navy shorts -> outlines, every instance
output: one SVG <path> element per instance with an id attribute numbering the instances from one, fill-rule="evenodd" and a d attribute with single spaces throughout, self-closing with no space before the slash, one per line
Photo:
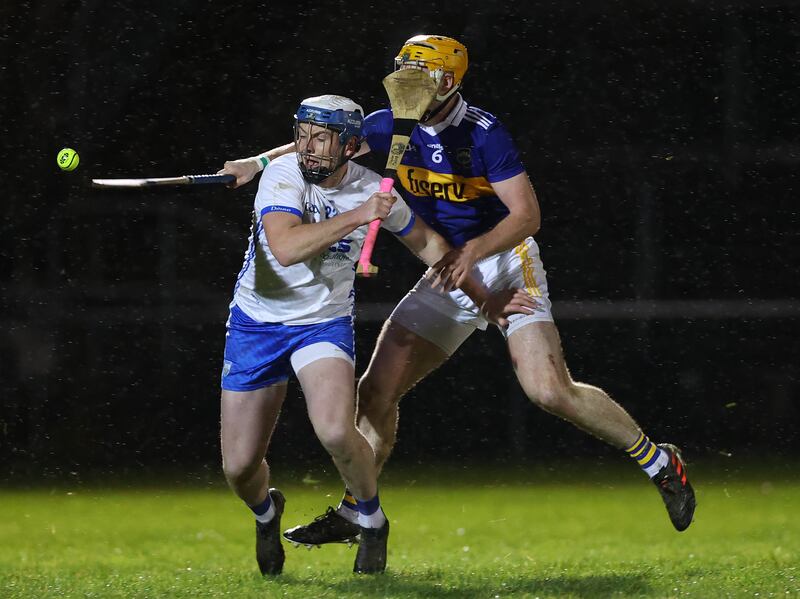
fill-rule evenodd
<path id="1" fill-rule="evenodd" d="M 293 371 L 297 372 L 304 366 L 321 358 L 336 357 L 355 362 L 353 320 L 351 316 L 341 317 L 322 323 L 307 325 L 286 325 L 279 323 L 264 323 L 253 320 L 235 305 L 231 308 L 227 329 L 221 383 L 222 389 L 234 391 L 250 391 L 270 386 L 287 380 Z"/>

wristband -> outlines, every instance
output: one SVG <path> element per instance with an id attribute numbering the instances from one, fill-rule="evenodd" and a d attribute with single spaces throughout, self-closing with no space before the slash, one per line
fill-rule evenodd
<path id="1" fill-rule="evenodd" d="M 269 163 L 270 161 L 264 153 L 260 155 L 254 156 L 247 159 L 253 161 L 257 166 L 259 172 L 263 170 Z"/>

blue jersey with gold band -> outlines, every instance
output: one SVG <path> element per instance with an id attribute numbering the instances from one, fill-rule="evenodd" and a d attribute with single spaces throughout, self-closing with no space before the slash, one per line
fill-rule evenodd
<path id="1" fill-rule="evenodd" d="M 492 114 L 468 105 L 459 95 L 457 104 L 444 121 L 432 127 L 419 125 L 414 128 L 408 147 L 397 173 L 401 194 L 413 211 L 456 248 L 489 230 L 508 214 L 508 210 L 492 189 L 491 184 L 514 176 L 524 171 L 518 152 L 505 127 Z M 372 151 L 388 154 L 392 135 L 393 121 L 391 109 L 375 111 L 366 117 L 363 128 L 367 143 Z"/>

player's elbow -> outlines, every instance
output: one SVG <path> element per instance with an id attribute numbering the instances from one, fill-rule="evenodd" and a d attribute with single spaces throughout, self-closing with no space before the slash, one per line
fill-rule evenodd
<path id="1" fill-rule="evenodd" d="M 287 245 L 277 243 L 279 244 L 270 244 L 270 250 L 277 261 L 282 267 L 289 267 L 302 261 L 296 252 L 292 251 L 292 248 Z"/>
<path id="2" fill-rule="evenodd" d="M 518 211 L 515 216 L 520 226 L 521 232 L 526 236 L 532 236 L 539 232 L 541 221 L 539 211 L 532 208 Z"/>
<path id="3" fill-rule="evenodd" d="M 276 253 L 273 249 L 273 254 L 280 266 L 284 267 L 288 267 L 293 265 L 294 263 L 283 254 L 279 252 Z"/>
<path id="4" fill-rule="evenodd" d="M 540 230 L 541 224 L 541 214 L 540 207 L 536 193 L 529 181 L 529 189 L 530 195 L 527 202 L 525 204 L 525 211 L 528 223 L 528 235 L 533 236 Z"/>
<path id="5" fill-rule="evenodd" d="M 539 232 L 541 225 L 541 219 L 540 215 L 537 211 L 535 214 L 531 214 L 528 220 L 527 234 L 530 236 L 534 236 Z"/>
<path id="6" fill-rule="evenodd" d="M 446 253 L 452 249 L 450 245 L 442 238 L 437 234 L 433 234 L 436 236 L 415 247 L 410 247 L 413 253 L 417 256 L 429 267 L 437 263 Z"/>
<path id="7" fill-rule="evenodd" d="M 273 251 L 273 255 L 274 255 L 278 263 L 283 267 L 289 267 L 297 264 L 302 261 L 300 257 L 294 255 L 288 252 L 277 252 Z"/>

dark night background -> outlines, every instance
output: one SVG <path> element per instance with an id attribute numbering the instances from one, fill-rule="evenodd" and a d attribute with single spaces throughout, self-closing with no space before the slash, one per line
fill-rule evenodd
<path id="1" fill-rule="evenodd" d="M 291 115 L 302 98 L 323 93 L 348 94 L 372 112 L 386 104 L 381 82 L 403 40 L 419 32 L 448 34 L 466 43 L 472 59 L 463 94 L 468 101 L 499 116 L 513 134 L 538 193 L 544 217 L 539 241 L 568 363 L 576 379 L 604 387 L 633 414 L 653 439 L 679 443 L 693 459 L 797 457 L 800 437 L 798 232 L 800 4 L 793 2 L 628 2 L 438 3 L 428 12 L 407 3 L 281 2 L 45 2 L 4 3 L 0 9 L 0 134 L 3 164 L 0 241 L 0 479 L 58 478 L 100 471 L 115 475 L 182 468 L 218 471 L 218 387 L 227 305 L 245 248 L 255 183 L 240 190 L 210 189 L 104 192 L 88 188 L 91 177 L 163 176 L 216 171 L 226 159 L 248 156 L 290 140 Z M 616 451 L 525 403 L 498 333 L 475 334 L 451 361 L 404 399 L 395 463 L 458 460 L 462 458 L 526 460 L 618 455 Z M 357 283 L 359 373 L 365 367 L 383 316 L 421 274 L 423 266 L 387 235 L 375 253 L 383 276 Z M 294 385 L 272 446 L 274 464 L 325 462 Z M 54 159 L 64 145 L 78 149 L 82 162 L 75 173 L 60 173 Z"/>

